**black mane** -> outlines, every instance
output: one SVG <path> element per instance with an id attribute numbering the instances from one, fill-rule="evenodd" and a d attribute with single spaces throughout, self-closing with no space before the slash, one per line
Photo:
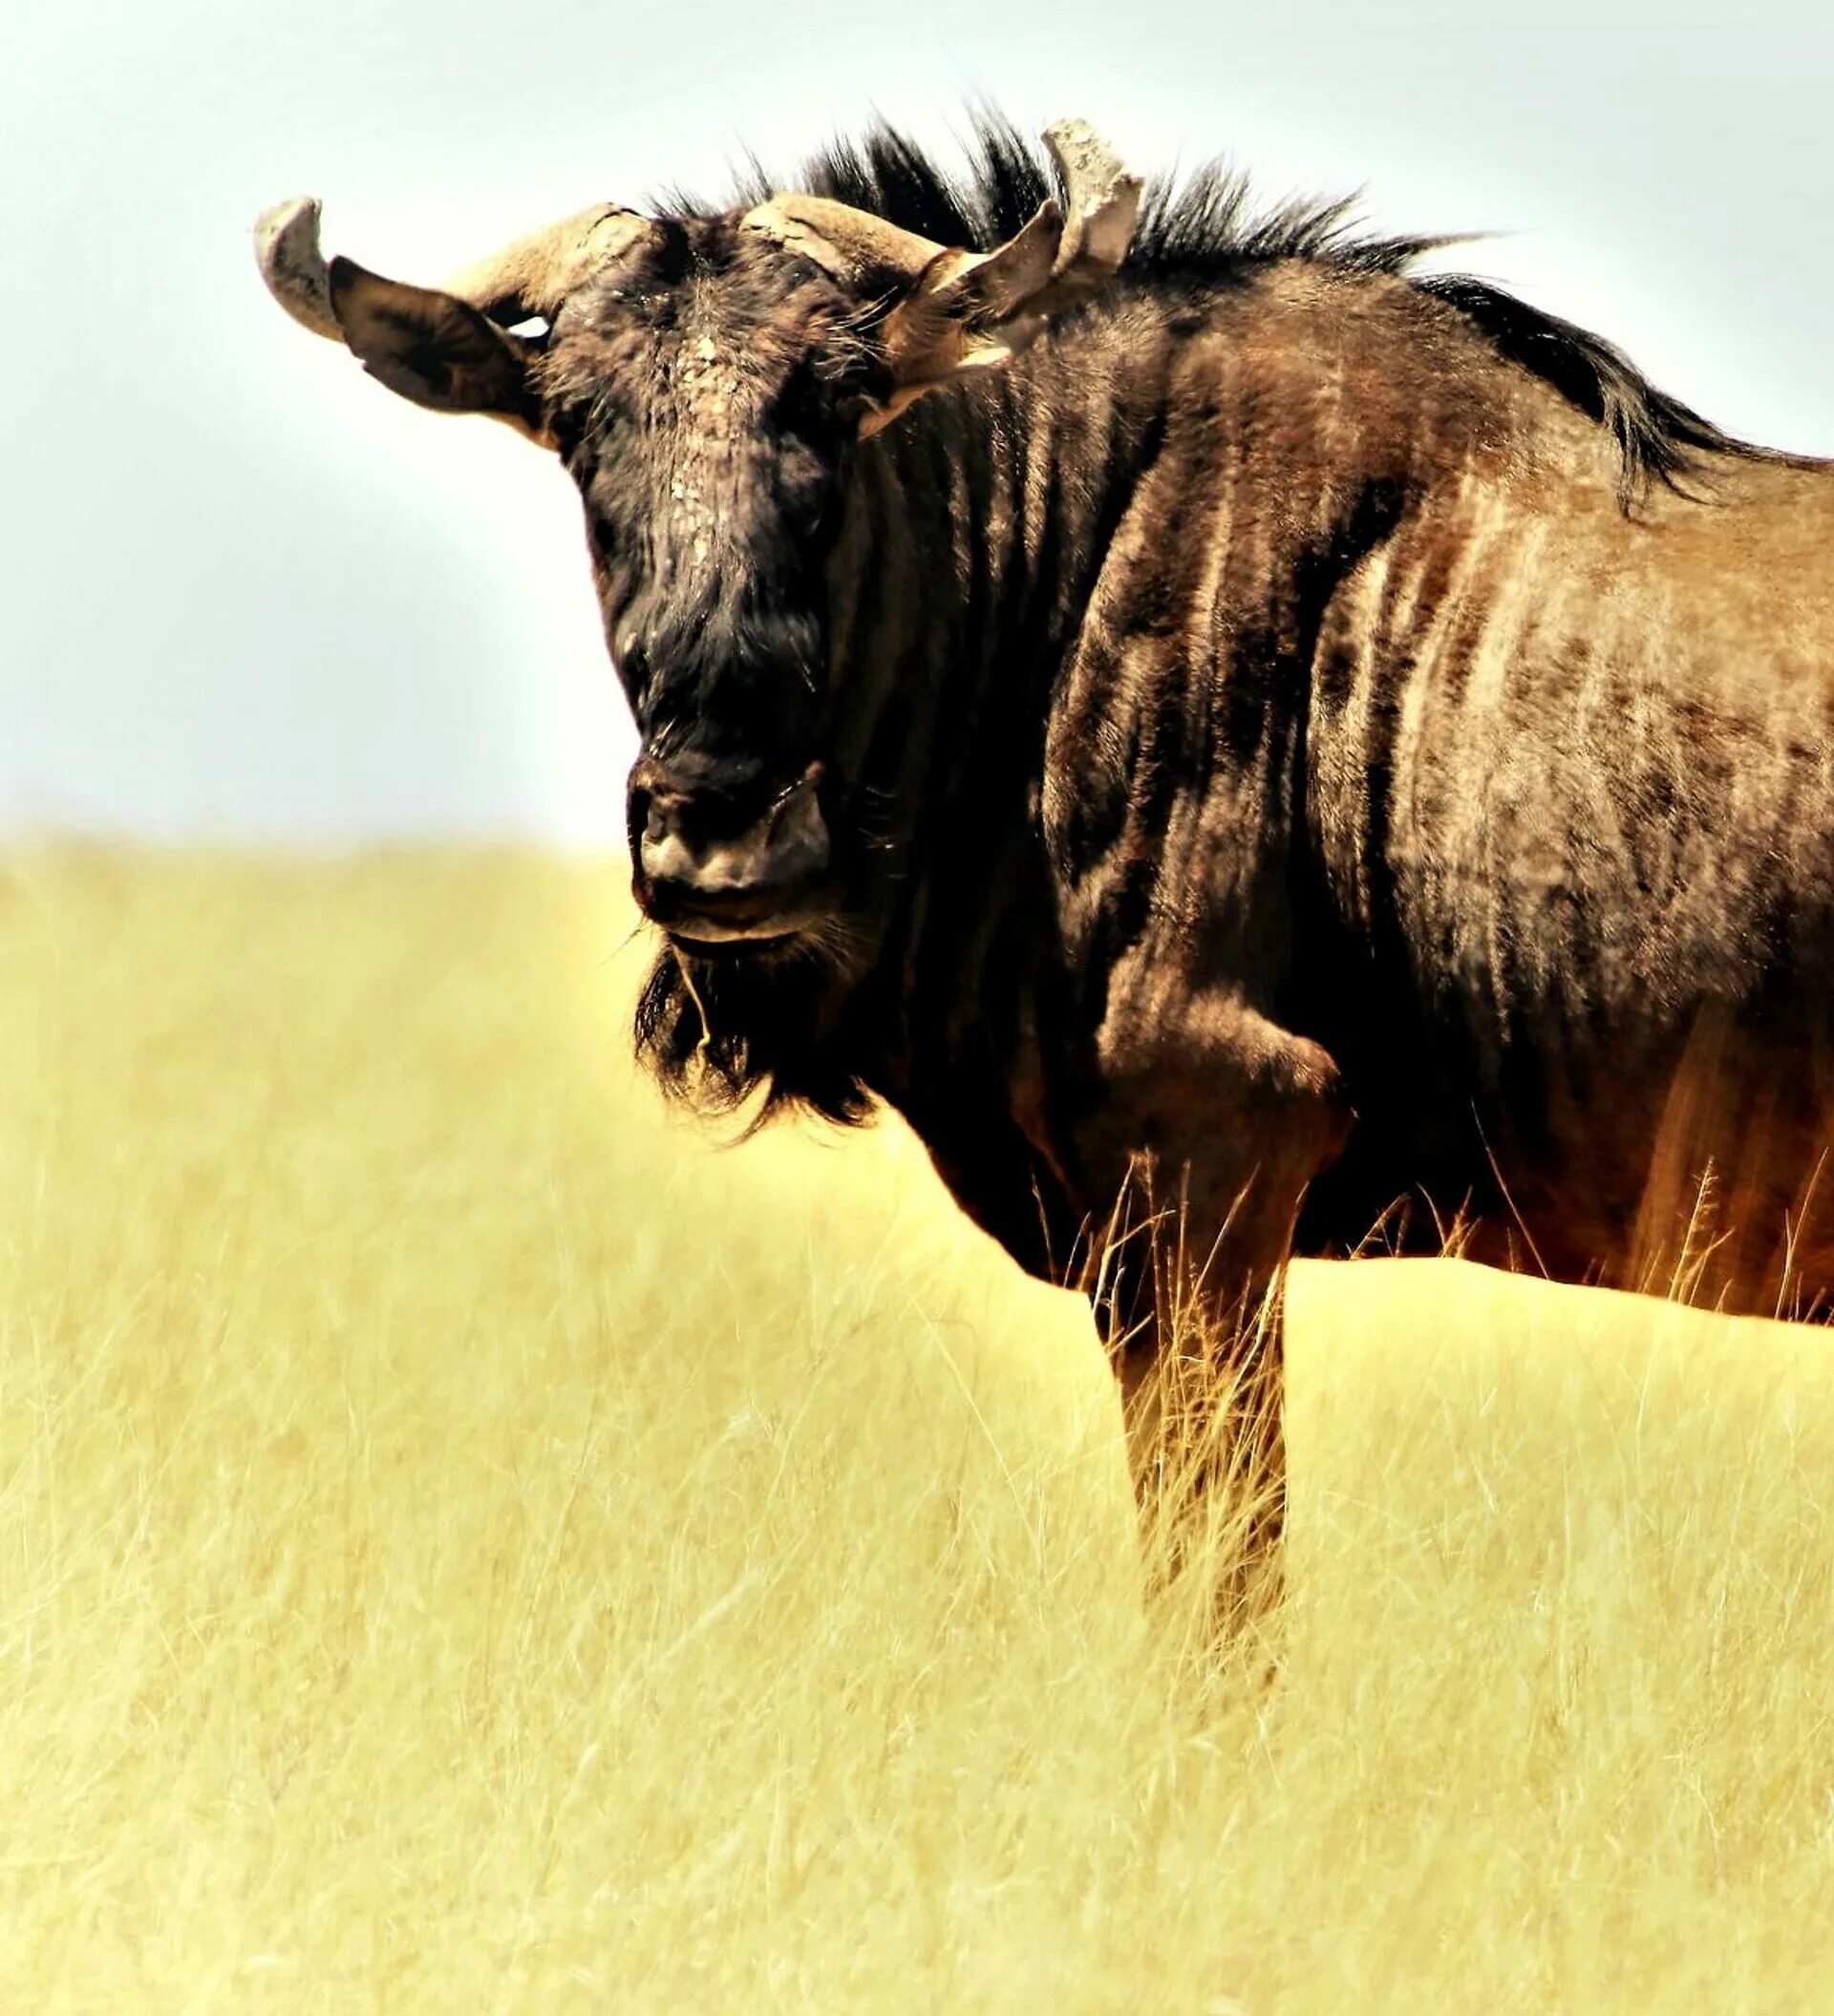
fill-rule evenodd
<path id="1" fill-rule="evenodd" d="M 1678 490 L 1705 456 L 1759 454 L 1650 383 L 1617 347 L 1482 280 L 1463 274 L 1418 276 L 1410 270 L 1424 254 L 1468 240 L 1465 234 L 1381 236 L 1360 228 L 1353 197 L 1256 207 L 1247 176 L 1215 159 L 1182 180 L 1161 176 L 1149 181 L 1122 276 L 1143 284 L 1214 285 L 1283 260 L 1307 259 L 1345 272 L 1396 275 L 1463 314 L 1505 358 L 1533 373 L 1614 435 L 1622 456 L 1622 494 L 1627 507 L 1653 482 Z M 986 250 L 1009 239 L 1058 187 L 1050 158 L 1000 114 L 983 111 L 974 117 L 964 166 L 952 172 L 907 136 L 882 122 L 857 139 L 837 138 L 786 181 L 773 180 L 754 162 L 735 194 L 746 205 L 785 185 L 842 202 L 941 243 Z"/>

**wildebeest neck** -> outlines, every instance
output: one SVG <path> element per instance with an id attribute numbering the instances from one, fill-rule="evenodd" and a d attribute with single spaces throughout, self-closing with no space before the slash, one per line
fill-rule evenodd
<path id="1" fill-rule="evenodd" d="M 1482 501 L 1556 463 L 1609 515 L 1619 509 L 1615 444 L 1551 389 L 1497 355 L 1455 312 L 1394 277 L 1323 273 L 1300 260 L 1210 290 L 1142 286 L 1066 320 L 1003 373 L 926 400 L 857 455 L 828 570 L 826 650 L 834 705 L 826 750 L 859 814 L 871 950 L 820 1021 L 826 1076 L 901 1098 L 975 1067 L 1006 1093 L 1026 1075 L 1028 1050 L 1089 1043 L 1124 997 L 1131 969 L 1175 976 L 1175 990 L 1245 989 L 1285 1027 L 1306 1036 L 1345 1008 L 1324 999 L 1346 937 L 1375 926 L 1344 910 L 1312 819 L 1314 708 L 1333 672 L 1319 649 L 1345 587 L 1432 496 Z M 1385 631 L 1398 677 L 1426 609 L 1397 606 Z M 1378 882 L 1388 872 L 1374 829 L 1353 841 Z M 752 1075 L 771 1069 L 751 1042 Z"/>
<path id="2" fill-rule="evenodd" d="M 1333 318 L 1282 300 L 1276 287 L 1202 303 L 1141 298 L 1081 316 L 992 383 L 919 410 L 861 462 L 834 566 L 832 642 L 839 693 L 871 695 L 842 725 L 845 766 L 874 786 L 900 854 L 901 892 L 927 944 L 920 970 L 978 992 L 974 970 L 1008 955 L 1016 937 L 1099 1000 L 1111 961 L 1141 934 L 1171 853 L 1233 854 L 1221 930 L 1235 932 L 1288 873 L 1314 639 L 1326 598 L 1403 506 L 1417 444 L 1373 398 L 1358 404 L 1317 325 Z M 1183 823 L 1225 775 L 1237 777 L 1240 832 L 1197 838 Z M 1338 381 L 1329 402 L 1317 395 L 1321 371 Z M 1244 647 L 1219 663 L 1224 634 Z"/>
<path id="3" fill-rule="evenodd" d="M 1076 317 L 998 376 L 928 400 L 857 453 L 827 572 L 825 666 L 832 700 L 822 751 L 844 800 L 858 865 L 850 924 L 869 948 L 820 1018 L 824 1077 L 903 1098 L 913 1082 L 954 1072 L 970 1050 L 999 1078 L 1019 1071 L 1041 993 L 1098 1014 L 1115 961 L 1139 938 L 1164 888 L 1170 857 L 1193 843 L 1178 806 L 1201 803 L 1221 772 L 1241 771 L 1237 830 L 1210 838 L 1232 858 L 1216 926 L 1226 935 L 1272 891 L 1256 926 L 1282 936 L 1312 637 L 1335 575 L 1387 520 L 1402 484 L 1372 459 L 1367 425 L 1320 413 L 1287 328 L 1271 342 L 1255 334 L 1271 308 L 1245 298 L 1236 304 L 1133 301 Z M 802 1092 L 757 1028 L 746 1032 L 744 1079 L 769 1074 L 784 1098 Z M 1211 681 L 1219 624 L 1260 641 L 1238 678 Z M 698 1043 L 697 1005 L 681 990 L 683 1061 Z M 1216 881 L 1207 847 L 1191 874 Z"/>

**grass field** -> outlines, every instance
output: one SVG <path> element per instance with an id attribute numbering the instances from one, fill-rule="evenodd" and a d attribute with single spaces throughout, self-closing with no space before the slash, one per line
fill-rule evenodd
<path id="1" fill-rule="evenodd" d="M 1290 1587 L 1275 1683 L 1194 1661 L 1170 1604 L 1144 1602 L 1114 1399 L 1086 1318 L 1067 1296 L 1024 1283 L 949 1209 L 906 1138 L 781 1135 L 728 1154 L 662 1111 L 625 1061 L 626 1008 L 644 960 L 615 872 L 438 855 L 298 867 L 62 852 L 14 859 L 0 881 L 0 2010 L 265 2011 L 1765 2011 L 1834 2008 L 1834 1369 L 1823 1334 L 1712 1319 L 1436 1263 L 1300 1268 L 1292 1292 Z"/>

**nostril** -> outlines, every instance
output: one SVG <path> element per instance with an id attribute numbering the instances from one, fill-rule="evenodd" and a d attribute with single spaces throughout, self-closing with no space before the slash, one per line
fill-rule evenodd
<path id="1" fill-rule="evenodd" d="M 830 859 L 830 838 L 816 790 L 816 775 L 811 772 L 778 801 L 764 824 L 764 845 L 776 878 L 787 882 L 807 881 L 824 873 Z"/>
<path id="2" fill-rule="evenodd" d="M 705 862 L 689 848 L 672 821 L 652 809 L 642 835 L 638 851 L 642 872 L 653 883 L 691 886 L 704 880 Z"/>

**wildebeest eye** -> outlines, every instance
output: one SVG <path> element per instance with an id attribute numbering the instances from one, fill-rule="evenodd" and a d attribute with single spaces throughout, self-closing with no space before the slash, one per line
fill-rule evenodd
<path id="1" fill-rule="evenodd" d="M 771 401 L 766 421 L 772 432 L 818 442 L 834 431 L 838 387 L 824 378 L 814 365 L 807 362 L 791 372 Z"/>
<path id="2" fill-rule="evenodd" d="M 548 425 L 554 436 L 562 464 L 583 490 L 589 483 L 596 460 L 595 415 L 592 401 L 575 398 L 559 398 L 549 407 Z"/>
<path id="3" fill-rule="evenodd" d="M 642 690 L 648 684 L 650 669 L 649 660 L 641 641 L 633 637 L 615 647 L 615 655 L 618 668 L 629 690 L 634 693 Z"/>

